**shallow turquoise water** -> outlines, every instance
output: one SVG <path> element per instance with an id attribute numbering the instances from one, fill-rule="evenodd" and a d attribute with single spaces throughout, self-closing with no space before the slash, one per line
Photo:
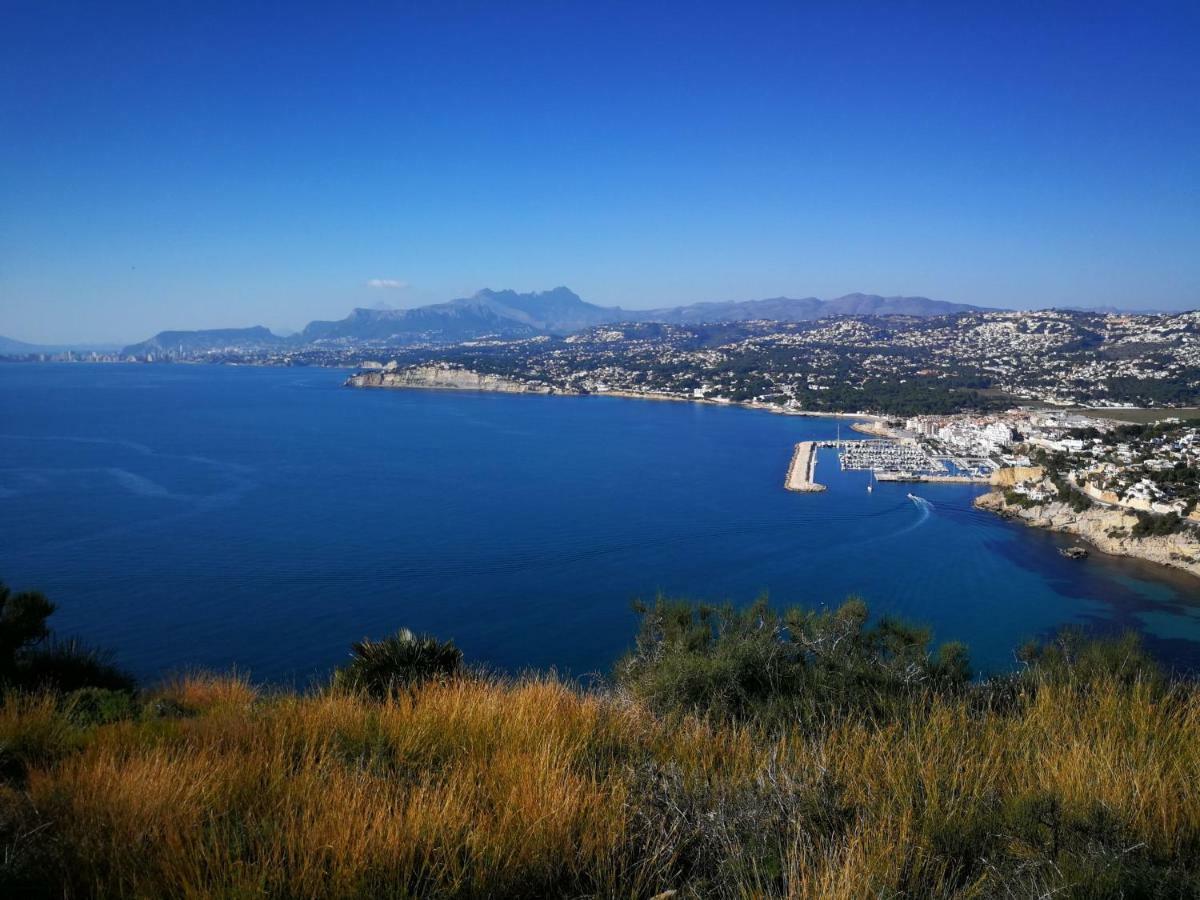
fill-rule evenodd
<path id="1" fill-rule="evenodd" d="M 1018 642 L 1071 622 L 1106 630 L 1139 629 L 1163 660 L 1190 668 L 1200 662 L 1200 581 L 1132 561 L 1100 557 L 1077 563 L 1056 553 L 1065 540 L 971 509 L 974 487 L 922 484 L 923 505 L 905 498 L 912 486 L 880 484 L 868 495 L 865 474 L 839 472 L 833 452 L 821 451 L 816 477 L 831 489 L 815 496 L 787 493 L 781 486 L 794 441 L 835 436 L 838 423 L 711 406 L 624 400 L 342 389 L 345 372 L 193 366 L 0 365 L 0 577 L 15 587 L 39 587 L 60 603 L 56 628 L 114 649 L 118 659 L 142 678 L 189 666 L 245 668 L 258 678 L 304 680 L 343 660 L 350 641 L 405 626 L 456 639 L 471 659 L 508 670 L 552 666 L 578 674 L 608 670 L 634 633 L 630 601 L 660 592 L 744 603 L 766 590 L 779 602 L 834 604 L 851 593 L 865 597 L 874 611 L 900 614 L 932 625 L 938 638 L 966 640 L 979 669 L 1009 668 Z"/>

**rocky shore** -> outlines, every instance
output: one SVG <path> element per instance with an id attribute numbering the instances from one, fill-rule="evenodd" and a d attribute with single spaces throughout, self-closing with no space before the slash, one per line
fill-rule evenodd
<path id="1" fill-rule="evenodd" d="M 579 396 L 590 393 L 542 383 L 524 382 L 493 375 L 482 374 L 459 366 L 431 364 L 401 368 L 391 364 L 384 366 L 374 365 L 346 379 L 345 387 L 413 388 L 545 394 Z M 884 417 L 864 412 L 850 413 L 815 410 L 799 410 L 756 401 L 735 401 L 722 398 L 701 398 L 688 394 L 675 394 L 657 391 L 597 390 L 595 396 L 691 403 L 722 406 L 733 406 L 790 416 L 852 419 L 862 423 L 873 423 L 876 429 L 880 427 Z M 872 429 L 868 424 L 858 430 L 872 435 L 894 437 L 891 433 Z"/>
<path id="2" fill-rule="evenodd" d="M 1027 525 L 1077 536 L 1105 553 L 1142 559 L 1184 571 L 1200 577 L 1200 541 L 1192 530 L 1164 536 L 1132 537 L 1132 529 L 1138 520 L 1133 513 L 1114 508 L 1095 506 L 1081 512 L 1075 512 L 1068 503 L 1052 502 L 1028 507 L 1007 503 L 1003 491 L 992 491 L 976 498 L 975 506 L 1021 522 Z"/>
<path id="3" fill-rule="evenodd" d="M 346 385 L 354 387 L 442 389 L 453 390 L 467 390 L 510 393 L 556 394 L 564 392 L 551 386 L 520 382 L 493 375 L 483 374 L 471 370 L 449 366 L 426 365 L 400 369 L 387 368 L 362 372 L 347 379 Z"/>

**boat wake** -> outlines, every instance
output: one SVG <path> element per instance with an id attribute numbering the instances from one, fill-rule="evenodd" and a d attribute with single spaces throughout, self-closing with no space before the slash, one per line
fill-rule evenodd
<path id="1" fill-rule="evenodd" d="M 925 523 L 930 517 L 934 508 L 932 503 L 924 498 L 923 498 L 908 492 L 907 497 L 917 508 L 919 512 L 917 520 L 911 524 L 897 532 L 895 536 L 899 536 L 911 532 Z"/>

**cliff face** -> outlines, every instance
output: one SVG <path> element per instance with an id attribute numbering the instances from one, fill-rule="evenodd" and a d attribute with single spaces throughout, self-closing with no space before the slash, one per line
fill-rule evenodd
<path id="1" fill-rule="evenodd" d="M 1039 466 L 1027 467 L 1016 467 L 1006 466 L 995 471 L 991 478 L 991 484 L 1000 487 L 1010 487 L 1022 482 L 1041 480 L 1044 474 L 1043 468 Z"/>
<path id="2" fill-rule="evenodd" d="M 1053 502 L 1027 508 L 1006 503 L 1002 492 L 994 491 L 977 497 L 975 505 L 1035 527 L 1076 535 L 1106 553 L 1143 559 L 1182 570 L 1200 577 L 1200 540 L 1190 531 L 1165 536 L 1131 537 L 1131 530 L 1138 520 L 1135 515 L 1121 510 L 1094 506 L 1078 514 L 1068 504 Z"/>
<path id="3" fill-rule="evenodd" d="M 361 373 L 350 377 L 345 384 L 356 387 L 413 388 L 487 391 L 492 392 L 549 394 L 557 392 L 549 386 L 517 382 L 497 376 L 478 373 L 470 370 L 446 366 L 427 365 L 401 369 L 389 369 Z"/>

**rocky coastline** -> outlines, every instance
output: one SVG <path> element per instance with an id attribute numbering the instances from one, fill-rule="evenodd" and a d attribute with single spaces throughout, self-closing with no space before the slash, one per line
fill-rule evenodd
<path id="1" fill-rule="evenodd" d="M 705 405 L 731 406 L 790 416 L 849 419 L 861 423 L 881 423 L 884 417 L 869 412 L 843 412 L 793 409 L 752 400 L 737 401 L 720 398 L 706 398 L 655 391 L 611 390 L 579 391 L 543 383 L 527 382 L 479 373 L 469 369 L 447 365 L 428 364 L 399 368 L 390 365 L 361 369 L 345 381 L 344 386 L 354 387 L 435 389 L 570 396 L 594 396 L 690 403 Z M 877 436 L 895 437 L 886 431 L 873 430 L 869 426 L 857 430 Z"/>
<path id="2" fill-rule="evenodd" d="M 463 368 L 435 365 L 426 365 L 406 368 L 386 368 L 364 371 L 350 377 L 346 382 L 347 386 L 365 388 L 404 388 L 435 389 L 536 394 L 558 394 L 569 393 L 548 385 L 520 382 L 494 375 L 484 374 Z"/>
<path id="3" fill-rule="evenodd" d="M 1200 576 L 1200 540 L 1192 530 L 1186 530 L 1172 535 L 1133 537 L 1132 530 L 1139 520 L 1132 512 L 1110 507 L 1094 506 L 1081 512 L 1074 511 L 1070 505 L 1062 502 L 1050 502 L 1027 507 L 1007 502 L 1003 491 L 995 490 L 975 498 L 975 506 L 1021 522 L 1027 525 L 1076 536 L 1107 554 L 1142 559 Z"/>

